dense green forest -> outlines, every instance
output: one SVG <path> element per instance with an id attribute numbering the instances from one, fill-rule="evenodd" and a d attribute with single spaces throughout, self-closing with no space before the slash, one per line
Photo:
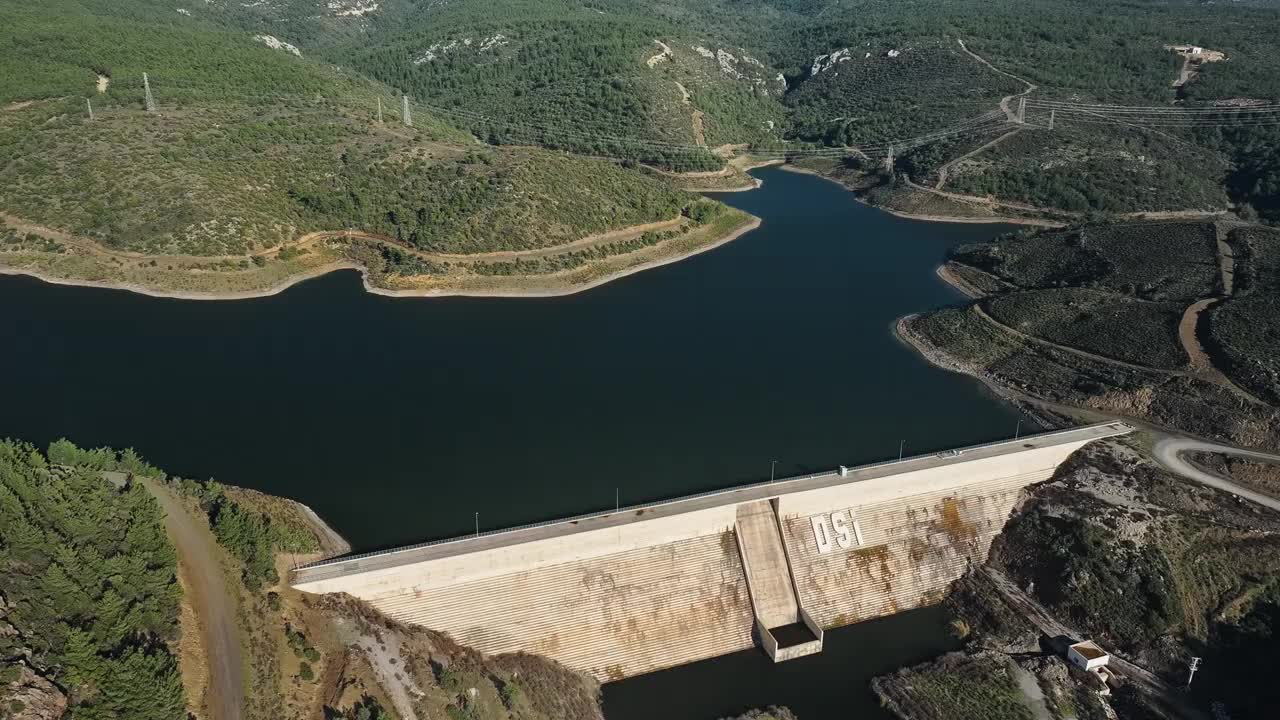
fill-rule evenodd
<path id="1" fill-rule="evenodd" d="M 179 600 L 176 554 L 163 524 L 163 513 L 139 477 L 165 484 L 206 516 L 213 535 L 242 569 L 243 588 L 263 599 L 265 587 L 278 584 L 275 560 L 277 552 L 308 553 L 319 549 L 313 532 L 293 514 L 271 510 L 280 505 L 255 494 L 237 490 L 235 495 L 218 482 L 169 478 L 130 450 L 82 449 L 65 440 L 55 441 L 44 454 L 27 443 L 0 440 L 0 718 L 22 717 L 26 701 L 40 717 L 60 717 L 53 709 L 66 706 L 69 718 L 98 719 L 176 720 L 186 717 L 186 704 L 177 659 Z"/>
<path id="2" fill-rule="evenodd" d="M 66 443 L 56 443 L 46 456 L 28 444 L 0 441 L 0 676 L 7 681 L 23 680 L 28 686 L 41 686 L 32 674 L 70 692 L 66 700 L 72 718 L 135 718 L 139 720 L 174 720 L 185 717 L 183 692 L 175 658 L 166 644 L 176 638 L 179 591 L 176 579 L 176 560 L 155 501 L 140 485 L 117 487 L 101 477 L 100 470 L 141 469 L 145 466 L 131 453 L 123 457 L 102 451 L 81 454 Z M 0 712 L 22 713 L 22 708 L 10 704 Z M 44 696 L 61 695 L 59 690 L 49 690 Z"/>

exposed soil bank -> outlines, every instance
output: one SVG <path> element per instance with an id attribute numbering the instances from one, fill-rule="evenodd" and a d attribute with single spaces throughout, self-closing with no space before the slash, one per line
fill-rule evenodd
<path id="1" fill-rule="evenodd" d="M 65 278 L 29 268 L 0 265 L 0 275 L 27 275 L 51 284 L 122 290 L 159 298 L 190 300 L 237 300 L 267 297 L 281 293 L 299 283 L 341 270 L 357 270 L 362 274 L 364 287 L 369 293 L 391 297 L 501 297 L 520 298 L 565 296 L 585 291 L 626 276 L 679 261 L 727 243 L 758 227 L 761 221 L 750 215 L 745 222 L 720 237 L 689 249 L 607 272 L 598 277 L 582 282 L 574 282 L 570 276 L 582 272 L 582 268 L 543 276 L 481 276 L 469 279 L 471 284 L 452 285 L 459 278 L 442 278 L 439 286 L 426 289 L 389 289 L 370 285 L 367 267 L 349 260 L 327 263 L 293 275 L 278 283 L 259 290 L 208 292 L 164 290 L 133 283 Z M 662 251 L 666 245 L 688 238 L 678 238 L 648 249 Z M 628 256 L 616 256 L 601 262 L 605 264 Z M 493 287 L 476 287 L 480 283 L 493 283 Z"/>

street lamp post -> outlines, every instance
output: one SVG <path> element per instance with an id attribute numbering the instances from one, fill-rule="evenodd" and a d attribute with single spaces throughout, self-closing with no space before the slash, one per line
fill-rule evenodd
<path id="1" fill-rule="evenodd" d="M 775 479 L 775 471 L 778 460 L 771 460 L 771 469 L 770 484 L 774 483 Z"/>
<path id="2" fill-rule="evenodd" d="M 900 440 L 899 457 L 900 462 L 903 458 L 905 443 L 905 439 Z"/>
<path id="3" fill-rule="evenodd" d="M 479 515 L 478 510 L 475 514 L 475 535 L 478 539 L 479 534 L 478 515 Z"/>

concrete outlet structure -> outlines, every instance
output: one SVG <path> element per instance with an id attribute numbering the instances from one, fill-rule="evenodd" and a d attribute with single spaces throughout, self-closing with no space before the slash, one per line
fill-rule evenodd
<path id="1" fill-rule="evenodd" d="M 970 565 L 984 563 L 992 539 L 1001 531 L 1023 487 L 1049 478 L 1064 459 L 1088 442 L 1131 432 L 1130 425 L 1114 422 L 864 466 L 732 488 L 679 499 L 486 534 L 313 563 L 293 571 L 292 586 L 311 593 L 345 592 L 364 600 L 394 620 L 448 632 L 459 642 L 489 653 L 524 651 L 545 655 L 609 681 L 749 648 L 758 643 L 777 662 L 821 651 L 824 630 L 937 602 Z"/>
<path id="2" fill-rule="evenodd" d="M 756 631 L 765 650 L 776 662 L 821 652 L 823 631 L 801 608 L 794 586 L 791 568 L 783 542 L 773 500 L 758 500 L 737 505 L 735 535 L 751 601 Z"/>

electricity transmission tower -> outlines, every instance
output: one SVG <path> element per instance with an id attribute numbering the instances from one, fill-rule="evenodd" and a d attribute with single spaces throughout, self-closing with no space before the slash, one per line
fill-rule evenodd
<path id="1" fill-rule="evenodd" d="M 383 122 L 383 110 L 381 100 L 379 97 L 377 100 L 377 122 L 381 125 Z"/>
<path id="2" fill-rule="evenodd" d="M 407 127 L 412 127 L 412 122 L 408 97 L 402 94 L 402 118 L 403 124 Z"/>
<path id="3" fill-rule="evenodd" d="M 892 174 L 894 169 L 894 149 L 891 144 L 888 148 L 885 164 L 885 171 Z"/>
<path id="4" fill-rule="evenodd" d="M 144 99 L 145 109 L 147 113 L 155 112 L 155 104 L 148 78 L 147 73 L 143 72 L 144 88 Z"/>
<path id="5" fill-rule="evenodd" d="M 90 98 L 86 98 L 86 103 L 88 111 L 88 116 L 90 121 L 94 121 L 94 114 Z"/>
<path id="6" fill-rule="evenodd" d="M 1026 97 L 1020 98 L 1017 114 L 1017 124 L 1025 124 Z"/>
<path id="7" fill-rule="evenodd" d="M 1051 109 L 1048 127 L 1049 130 L 1053 130 L 1055 123 L 1055 116 L 1056 110 Z"/>

